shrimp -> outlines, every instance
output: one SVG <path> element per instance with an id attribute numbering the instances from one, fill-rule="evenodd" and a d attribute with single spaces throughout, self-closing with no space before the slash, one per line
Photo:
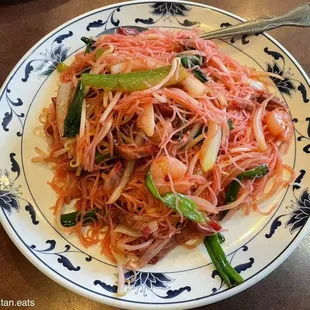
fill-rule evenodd
<path id="1" fill-rule="evenodd" d="M 267 113 L 265 118 L 267 126 L 271 133 L 274 137 L 278 137 L 281 141 L 288 141 L 291 139 L 293 132 L 293 125 L 291 119 L 289 115 L 286 111 L 282 109 L 277 108 Z"/>
<path id="2" fill-rule="evenodd" d="M 191 186 L 190 179 L 186 173 L 187 168 L 182 162 L 177 159 L 173 157 L 161 156 L 154 160 L 151 165 L 150 170 L 152 178 L 158 190 L 160 195 L 163 195 L 169 192 L 172 192 L 172 188 L 169 177 L 170 176 L 173 183 L 173 187 L 175 191 L 179 193 L 183 193 L 187 191 Z"/>
<path id="3" fill-rule="evenodd" d="M 159 122 L 156 124 L 155 131 L 151 138 L 149 139 L 153 142 L 159 143 L 165 139 L 165 137 L 171 135 L 171 134 L 174 130 L 173 126 L 172 126 L 171 122 L 165 121 L 164 124 L 163 124 Z"/>

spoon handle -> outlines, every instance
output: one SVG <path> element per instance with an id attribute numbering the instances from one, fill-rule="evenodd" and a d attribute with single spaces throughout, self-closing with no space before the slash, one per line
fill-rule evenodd
<path id="1" fill-rule="evenodd" d="M 310 27 L 310 2 L 305 2 L 307 3 L 302 4 L 285 14 L 280 16 L 273 16 L 265 18 L 261 18 L 245 22 L 232 26 L 209 32 L 203 33 L 200 36 L 201 38 L 206 39 L 210 39 L 227 37 L 231 37 L 237 35 L 253 34 L 268 31 L 280 27 L 285 26 Z"/>

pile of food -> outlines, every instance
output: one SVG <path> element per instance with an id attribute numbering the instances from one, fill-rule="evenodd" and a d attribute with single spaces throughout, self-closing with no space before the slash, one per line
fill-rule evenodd
<path id="1" fill-rule="evenodd" d="M 204 242 L 210 256 L 224 281 L 229 285 L 242 283 L 242 278 L 228 263 L 220 244 L 224 240 L 220 221 L 231 217 L 239 209 L 246 215 L 253 211 L 269 215 L 278 204 L 273 205 L 267 210 L 260 210 L 259 205 L 271 197 L 279 190 L 292 182 L 294 175 L 292 168 L 284 164 L 281 158 L 288 148 L 293 132 L 293 125 L 287 108 L 283 101 L 268 91 L 272 81 L 269 76 L 283 77 L 241 65 L 230 57 L 221 53 L 213 42 L 200 39 L 197 31 L 177 31 L 153 29 L 138 34 L 134 29 L 120 28 L 118 33 L 95 38 L 81 38 L 86 44 L 86 50 L 78 53 L 71 65 L 59 64 L 60 82 L 57 95 L 42 112 L 40 117 L 50 149 L 48 153 L 36 148 L 38 155 L 33 162 L 53 163 L 55 175 L 49 184 L 59 197 L 53 207 L 57 227 L 60 231 L 78 235 L 82 244 L 86 247 L 99 243 L 103 253 L 119 267 L 119 294 L 122 294 L 125 282 L 124 269 L 138 270 L 147 264 L 155 264 L 178 245 L 191 249 Z M 64 207 L 70 204 L 74 206 L 75 212 L 64 213 Z"/>

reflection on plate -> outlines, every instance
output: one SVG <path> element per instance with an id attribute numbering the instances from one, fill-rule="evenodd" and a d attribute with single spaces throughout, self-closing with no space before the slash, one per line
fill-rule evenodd
<path id="1" fill-rule="evenodd" d="M 55 93 L 57 77 L 55 70 L 58 63 L 69 58 L 82 47 L 81 36 L 95 36 L 107 29 L 123 25 L 132 25 L 150 27 L 188 28 L 198 26 L 210 29 L 227 26 L 239 22 L 240 18 L 218 9 L 187 2 L 131 2 L 113 5 L 93 11 L 76 18 L 49 34 L 31 49 L 16 66 L 4 84 L 0 96 L 0 116 L 1 120 L 0 135 L 1 157 L 0 176 L 0 216 L 2 224 L 11 238 L 25 256 L 44 273 L 65 287 L 94 300 L 120 307 L 135 309 L 151 308 L 176 309 L 192 308 L 221 300 L 239 292 L 259 281 L 280 264 L 298 244 L 307 230 L 310 212 L 308 184 L 310 177 L 307 167 L 310 150 L 310 117 L 306 117 L 309 100 L 309 79 L 289 53 L 269 36 L 261 35 L 217 42 L 223 51 L 244 64 L 281 75 L 283 80 L 273 78 L 278 94 L 288 103 L 295 126 L 294 142 L 284 160 L 295 169 L 297 177 L 294 184 L 281 194 L 281 204 L 271 216 L 263 217 L 254 213 L 246 217 L 238 213 L 224 225 L 229 231 L 224 248 L 232 265 L 245 277 L 245 284 L 229 289 L 222 283 L 203 247 L 190 251 L 180 248 L 175 249 L 159 264 L 142 269 L 131 283 L 130 292 L 123 298 L 116 298 L 117 283 L 116 268 L 100 254 L 97 247 L 84 249 L 75 236 L 64 236 L 58 233 L 53 224 L 53 216 L 49 209 L 56 196 L 46 183 L 53 174 L 47 167 L 32 164 L 30 160 L 35 155 L 34 146 L 46 148 L 44 140 L 37 135 L 38 117 L 41 110 Z M 125 276 L 131 278 L 132 272 L 128 271 Z"/>

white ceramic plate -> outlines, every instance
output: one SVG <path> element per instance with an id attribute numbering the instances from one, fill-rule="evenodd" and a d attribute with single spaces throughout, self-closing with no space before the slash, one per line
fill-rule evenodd
<path id="1" fill-rule="evenodd" d="M 294 140 L 284 161 L 294 167 L 297 177 L 294 185 L 281 193 L 281 204 L 271 216 L 263 216 L 253 213 L 245 218 L 240 212 L 224 225 L 229 230 L 224 247 L 230 261 L 245 279 L 245 283 L 229 290 L 216 274 L 205 249 L 201 247 L 190 251 L 178 247 L 161 262 L 154 266 L 149 266 L 138 273 L 137 279 L 132 283 L 130 292 L 124 298 L 117 298 L 115 294 L 117 286 L 116 268 L 104 257 L 100 255 L 98 247 L 85 249 L 75 236 L 63 236 L 54 227 L 52 213 L 49 208 L 55 201 L 55 195 L 46 183 L 52 176 L 51 169 L 31 163 L 31 159 L 35 155 L 34 146 L 46 149 L 45 141 L 35 133 L 39 125 L 38 116 L 42 108 L 48 105 L 56 89 L 58 74 L 54 70 L 58 62 L 68 59 L 83 46 L 80 36 L 95 36 L 109 28 L 124 25 L 155 27 L 189 28 L 195 26 L 213 29 L 240 22 L 239 17 L 218 9 L 188 2 L 166 2 L 138 1 L 118 4 L 92 11 L 76 18 L 61 26 L 42 39 L 21 59 L 5 82 L 0 93 L 0 146 L 1 150 L 0 159 L 0 216 L 2 224 L 10 237 L 24 255 L 39 269 L 55 281 L 69 289 L 94 300 L 115 306 L 134 309 L 154 308 L 169 309 L 194 308 L 224 299 L 249 287 L 263 278 L 287 258 L 305 234 L 309 226 L 310 200 L 307 184 L 310 184 L 310 173 L 307 169 L 310 156 L 310 120 L 308 116 L 309 96 L 309 78 L 287 50 L 268 35 L 245 37 L 240 40 L 218 41 L 220 48 L 234 58 L 249 66 L 274 72 L 285 77 L 283 81 L 274 79 L 278 93 L 288 104 L 296 126 Z"/>

